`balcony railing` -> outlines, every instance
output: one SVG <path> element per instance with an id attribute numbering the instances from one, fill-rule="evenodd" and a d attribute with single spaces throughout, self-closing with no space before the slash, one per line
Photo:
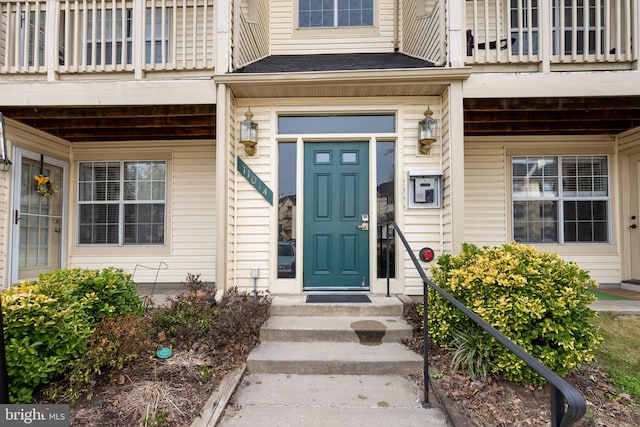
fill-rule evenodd
<path id="1" fill-rule="evenodd" d="M 638 36 L 638 9 L 637 0 L 465 0 L 466 20 L 467 64 L 538 64 L 543 70 L 569 68 L 574 64 L 606 64 L 609 68 L 614 63 L 619 68 L 632 67 L 632 63 L 638 59 Z"/>
<path id="2" fill-rule="evenodd" d="M 0 0 L 0 73 L 47 73 L 51 78 L 58 73 L 112 72 L 134 72 L 141 77 L 144 72 L 164 70 L 195 70 L 212 69 L 214 65 L 214 0 Z"/>

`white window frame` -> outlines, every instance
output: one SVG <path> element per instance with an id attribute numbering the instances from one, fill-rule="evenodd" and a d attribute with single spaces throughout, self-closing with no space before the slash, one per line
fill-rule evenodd
<path id="1" fill-rule="evenodd" d="M 77 242 L 78 246 L 121 246 L 132 247 L 165 246 L 167 241 L 167 204 L 168 162 L 164 160 L 114 160 L 110 161 L 80 161 L 78 164 L 78 199 L 77 228 Z M 162 225 L 163 231 L 162 242 L 138 243 L 125 243 L 125 207 L 128 205 L 146 205 L 164 205 L 163 223 Z M 81 223 L 81 207 L 89 205 L 118 205 L 118 235 L 117 242 L 107 243 L 102 243 L 82 242 Z M 162 164 L 164 168 L 163 174 L 164 188 L 162 192 L 164 197 L 156 199 L 152 197 L 148 199 L 127 199 L 125 196 L 125 168 L 127 163 L 135 163 Z M 94 183 L 97 181 L 81 181 L 81 172 L 83 164 L 119 164 L 119 175 L 118 182 L 119 186 L 117 199 L 108 200 L 108 196 L 105 196 L 105 200 L 95 200 L 95 187 L 91 189 L 92 200 L 81 200 L 82 196 L 82 189 L 81 187 L 83 183 Z"/>
<path id="2" fill-rule="evenodd" d="M 610 156 L 603 154 L 594 155 L 586 154 L 568 154 L 564 155 L 515 155 L 510 157 L 511 219 L 511 233 L 512 239 L 516 240 L 515 231 L 516 224 L 515 207 L 516 202 L 538 201 L 542 202 L 547 201 L 556 202 L 557 218 L 556 241 L 518 240 L 526 244 L 558 244 L 562 245 L 585 244 L 610 244 L 612 237 L 611 200 L 611 165 Z M 604 201 L 606 205 L 606 239 L 602 241 L 566 241 L 564 228 L 565 224 L 564 201 Z M 576 157 L 606 158 L 606 195 L 566 195 L 563 186 L 563 160 Z M 538 196 L 521 195 L 515 192 L 514 185 L 516 178 L 513 173 L 514 159 L 543 159 L 546 158 L 557 158 L 557 194 L 552 191 L 544 191 Z"/>
<path id="3" fill-rule="evenodd" d="M 331 28 L 335 29 L 354 28 L 363 28 L 372 27 L 375 25 L 376 15 L 375 17 L 376 5 L 376 0 L 371 0 L 372 4 L 371 6 L 372 14 L 371 19 L 371 23 L 368 23 L 360 25 L 339 25 L 339 4 L 341 0 L 333 0 L 333 25 L 329 26 L 317 26 L 307 25 L 303 26 L 300 22 L 300 15 L 301 11 L 300 2 L 303 1 L 308 1 L 306 0 L 297 0 L 297 25 L 299 29 L 327 29 Z"/>

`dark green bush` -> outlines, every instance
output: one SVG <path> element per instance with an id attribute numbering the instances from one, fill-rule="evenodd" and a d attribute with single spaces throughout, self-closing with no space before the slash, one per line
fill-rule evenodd
<path id="1" fill-rule="evenodd" d="M 433 281 L 463 303 L 545 365 L 560 375 L 564 375 L 582 363 L 594 360 L 596 350 L 602 339 L 589 323 L 596 313 L 587 306 L 596 298 L 589 290 L 597 285 L 586 272 L 573 263 L 564 261 L 556 254 L 538 252 L 533 247 L 513 243 L 494 248 L 481 248 L 465 243 L 461 255 L 442 255 L 433 269 Z M 444 348 L 455 347 L 456 335 L 476 328 L 475 324 L 441 296 L 431 290 L 429 310 L 430 336 L 435 344 Z M 491 371 L 513 381 L 540 383 L 545 381 L 506 348 L 487 335 L 487 340 L 476 340 L 477 352 L 487 358 Z"/>
<path id="2" fill-rule="evenodd" d="M 220 311 L 215 302 L 216 286 L 200 280 L 200 275 L 188 273 L 184 283 L 187 292 L 178 294 L 175 298 L 171 298 L 167 307 L 159 308 L 151 313 L 151 328 L 154 333 L 164 333 L 169 340 L 178 337 L 183 346 L 189 346 L 204 336 L 207 332 Z"/>
<path id="3" fill-rule="evenodd" d="M 67 371 L 75 360 L 86 352 L 88 338 L 101 318 L 131 312 L 140 314 L 142 305 L 130 276 L 116 269 L 110 268 L 101 271 L 73 269 L 61 270 L 40 276 L 38 280 L 17 284 L 2 293 L 2 306 L 5 329 L 4 333 L 9 381 L 11 403 L 29 403 L 35 389 Z"/>

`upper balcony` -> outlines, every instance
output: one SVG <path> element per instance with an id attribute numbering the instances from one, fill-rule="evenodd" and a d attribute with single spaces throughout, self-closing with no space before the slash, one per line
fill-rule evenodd
<path id="1" fill-rule="evenodd" d="M 30 75 L 44 79 L 55 80 L 92 73 L 110 73 L 110 78 L 120 75 L 127 79 L 143 79 L 147 73 L 191 72 L 191 74 L 211 76 L 214 72 L 215 32 L 214 0 L 0 0 L 0 75 Z"/>
<path id="2" fill-rule="evenodd" d="M 634 0 L 466 0 L 464 4 L 465 18 L 466 65 L 471 65 L 480 70 L 502 71 L 550 71 L 638 69 L 638 52 L 637 41 L 639 37 L 638 3 Z"/>

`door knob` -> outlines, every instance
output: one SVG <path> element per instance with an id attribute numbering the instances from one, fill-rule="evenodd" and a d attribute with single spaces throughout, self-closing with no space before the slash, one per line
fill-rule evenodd
<path id="1" fill-rule="evenodd" d="M 630 228 L 635 229 L 638 227 L 637 224 L 632 224 L 630 227 Z"/>

